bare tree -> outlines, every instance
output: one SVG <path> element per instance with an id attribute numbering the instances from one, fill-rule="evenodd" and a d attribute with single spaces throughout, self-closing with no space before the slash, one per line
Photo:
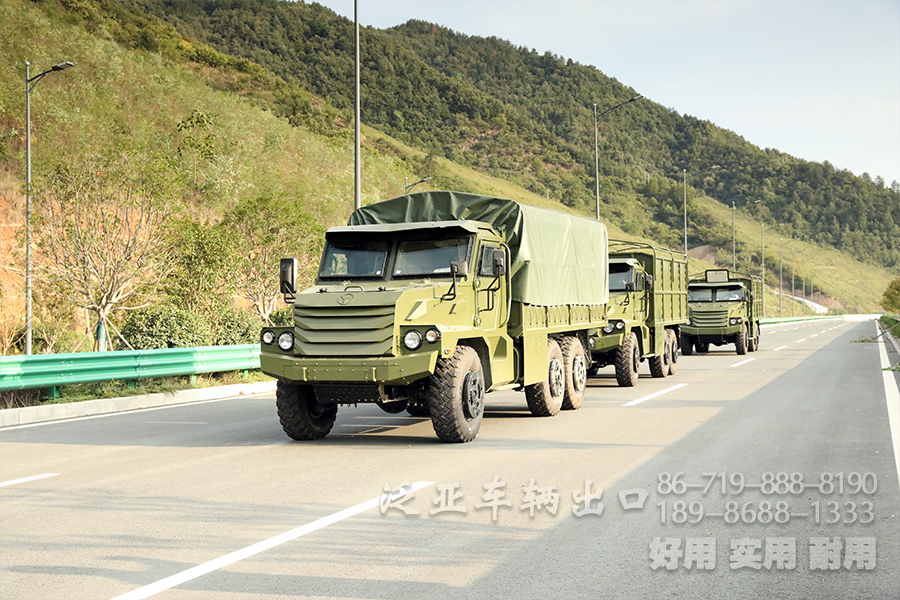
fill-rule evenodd
<path id="1" fill-rule="evenodd" d="M 109 315 L 113 310 L 138 307 L 140 294 L 151 291 L 168 272 L 171 254 L 164 243 L 163 228 L 175 209 L 164 186 L 165 176 L 148 170 L 147 164 L 135 169 L 126 157 L 113 162 L 82 163 L 79 168 L 60 169 L 49 177 L 39 191 L 39 245 L 44 261 L 43 275 L 51 285 L 55 285 L 77 306 L 95 313 L 98 320 L 108 324 Z"/>

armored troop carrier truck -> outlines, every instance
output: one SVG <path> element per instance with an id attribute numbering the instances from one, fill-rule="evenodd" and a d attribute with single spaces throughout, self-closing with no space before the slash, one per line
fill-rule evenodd
<path id="1" fill-rule="evenodd" d="M 592 375 L 604 366 L 615 365 L 616 380 L 620 386 L 632 386 L 637 383 L 639 364 L 646 360 L 653 377 L 665 377 L 676 372 L 679 329 L 687 320 L 687 263 L 684 255 L 642 243 L 610 240 L 609 249 L 610 296 L 607 310 L 608 322 L 590 350 L 593 362 Z"/>
<path id="2" fill-rule="evenodd" d="M 681 347 L 683 355 L 691 355 L 694 349 L 699 353 L 708 352 L 710 343 L 716 346 L 734 343 L 737 354 L 741 355 L 758 350 L 760 342 L 760 321 L 762 317 L 762 301 L 763 289 L 762 280 L 758 277 L 733 272 L 726 269 L 706 270 L 702 275 L 691 276 L 688 287 L 689 322 L 681 328 Z"/>
<path id="3" fill-rule="evenodd" d="M 283 430 L 295 440 L 324 438 L 332 429 L 339 406 L 373 401 L 390 414 L 406 410 L 415 415 L 429 415 L 438 438 L 450 443 L 474 440 L 482 422 L 485 392 L 508 389 L 522 390 L 532 415 L 553 416 L 563 409 L 577 409 L 583 400 L 591 341 L 605 325 L 608 294 L 607 229 L 601 222 L 492 197 L 444 191 L 410 194 L 358 209 L 351 215 L 348 225 L 329 229 L 315 286 L 297 293 L 294 288 L 296 261 L 282 260 L 281 287 L 293 304 L 293 327 L 267 327 L 262 331 L 261 368 L 277 380 L 277 407 Z"/>

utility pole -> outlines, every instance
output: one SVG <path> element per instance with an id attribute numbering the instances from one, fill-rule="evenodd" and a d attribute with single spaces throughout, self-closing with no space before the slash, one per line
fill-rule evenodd
<path id="1" fill-rule="evenodd" d="M 361 156 L 360 145 L 361 141 L 360 118 L 360 48 L 359 25 L 359 0 L 354 0 L 355 26 L 355 130 L 354 157 L 355 176 L 354 187 L 354 201 L 355 209 L 361 208 Z"/>

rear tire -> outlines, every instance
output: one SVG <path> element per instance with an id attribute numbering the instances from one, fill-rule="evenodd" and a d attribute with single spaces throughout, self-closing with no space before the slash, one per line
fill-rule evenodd
<path id="1" fill-rule="evenodd" d="M 669 372 L 670 376 L 675 374 L 677 370 L 678 349 L 677 347 L 678 337 L 673 330 L 669 329 L 666 333 L 670 343 Z"/>
<path id="2" fill-rule="evenodd" d="M 457 443 L 469 442 L 475 438 L 480 428 L 484 410 L 484 378 L 481 360 L 476 351 L 469 346 L 457 346 L 453 356 L 449 358 L 437 358 L 435 373 L 431 376 L 426 395 L 427 403 L 433 427 L 439 439 L 446 442 Z"/>
<path id="3" fill-rule="evenodd" d="M 735 343 L 736 349 L 736 353 L 739 355 L 744 355 L 747 353 L 748 343 L 748 336 L 747 329 L 746 325 L 742 325 L 741 330 L 736 339 Z"/>
<path id="4" fill-rule="evenodd" d="M 693 351 L 693 341 L 688 337 L 682 334 L 680 347 L 683 356 L 688 356 L 692 355 Z"/>
<path id="5" fill-rule="evenodd" d="M 276 405 L 282 428 L 288 436 L 296 440 L 314 440 L 323 438 L 328 435 L 334 424 L 338 407 L 337 404 L 324 406 L 316 402 L 311 386 L 301 386 L 278 381 L 276 392 Z"/>
<path id="6" fill-rule="evenodd" d="M 616 351 L 615 363 L 616 377 L 619 386 L 624 387 L 630 387 L 635 386 L 638 380 L 639 356 L 639 347 L 637 338 L 634 332 L 630 332 L 625 338 L 622 345 Z"/>
<path id="7" fill-rule="evenodd" d="M 548 339 L 548 357 L 547 376 L 543 381 L 526 386 L 525 390 L 526 400 L 531 413 L 535 416 L 555 416 L 561 410 L 565 392 L 565 370 L 562 353 L 558 343 L 552 339 Z"/>
<path id="8" fill-rule="evenodd" d="M 562 356 L 565 380 L 565 387 L 562 410 L 577 410 L 583 403 L 587 377 L 587 365 L 583 345 L 579 338 L 573 336 L 563 338 L 560 345 Z"/>
<path id="9" fill-rule="evenodd" d="M 655 378 L 664 378 L 669 374 L 669 370 L 671 353 L 671 345 L 667 330 L 664 330 L 664 353 L 660 356 L 655 356 L 648 359 L 651 375 Z"/>

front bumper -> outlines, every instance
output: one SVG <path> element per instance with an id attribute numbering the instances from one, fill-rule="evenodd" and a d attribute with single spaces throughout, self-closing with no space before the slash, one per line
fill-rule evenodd
<path id="1" fill-rule="evenodd" d="M 429 376 L 434 372 L 438 351 L 398 356 L 367 358 L 346 358 L 300 357 L 274 352 L 262 352 L 260 356 L 261 370 L 270 376 L 292 383 L 333 383 L 406 385 Z"/>
<path id="2" fill-rule="evenodd" d="M 708 336 L 723 337 L 727 337 L 735 335 L 741 331 L 742 325 L 738 325 L 722 327 L 698 327 L 683 325 L 679 328 L 682 335 L 687 335 L 693 337 Z"/>
<path id="3" fill-rule="evenodd" d="M 597 353 L 606 353 L 618 348 L 623 344 L 625 336 L 624 331 L 619 331 L 609 334 L 603 333 L 601 329 L 601 334 L 594 338 L 590 351 Z"/>

